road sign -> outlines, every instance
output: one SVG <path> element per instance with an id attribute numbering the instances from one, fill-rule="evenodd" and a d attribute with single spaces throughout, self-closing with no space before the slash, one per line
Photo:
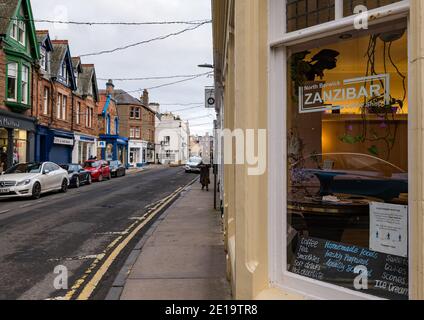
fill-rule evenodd
<path id="1" fill-rule="evenodd" d="M 205 89 L 205 107 L 208 108 L 213 108 L 214 110 L 216 102 L 215 97 L 215 89 L 210 87 L 209 87 Z"/>

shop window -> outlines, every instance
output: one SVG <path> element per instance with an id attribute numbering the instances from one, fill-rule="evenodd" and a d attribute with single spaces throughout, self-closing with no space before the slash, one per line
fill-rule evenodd
<path id="1" fill-rule="evenodd" d="M 10 101 L 17 101 L 17 93 L 18 73 L 18 65 L 16 62 L 12 62 L 7 64 L 7 99 Z"/>
<path id="2" fill-rule="evenodd" d="M 343 6 L 344 16 L 349 16 L 354 14 L 354 10 L 356 6 L 360 5 L 364 6 L 369 10 L 375 9 L 379 7 L 385 6 L 396 2 L 399 2 L 401 0 L 343 0 Z"/>
<path id="3" fill-rule="evenodd" d="M 324 23 L 333 20 L 335 17 L 335 0 L 286 0 L 287 20 L 287 31 L 290 32 Z"/>
<path id="4" fill-rule="evenodd" d="M 390 299 L 409 299 L 408 222 L 408 48 L 406 26 L 403 22 L 391 22 L 389 26 L 360 34 L 351 33 L 348 39 L 341 37 L 322 39 L 320 47 L 303 45 L 289 49 L 288 70 L 287 133 L 287 271 L 311 279 L 346 288 L 359 293 Z"/>

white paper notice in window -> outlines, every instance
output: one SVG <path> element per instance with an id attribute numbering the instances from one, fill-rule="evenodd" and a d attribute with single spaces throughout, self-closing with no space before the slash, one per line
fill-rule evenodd
<path id="1" fill-rule="evenodd" d="M 370 249 L 374 251 L 396 256 L 408 257 L 408 206 L 379 203 L 370 203 Z"/>

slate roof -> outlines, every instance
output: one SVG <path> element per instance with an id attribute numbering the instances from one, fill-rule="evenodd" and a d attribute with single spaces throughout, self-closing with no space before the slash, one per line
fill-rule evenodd
<path id="1" fill-rule="evenodd" d="M 40 44 L 45 41 L 46 38 L 49 33 L 47 30 L 37 30 L 36 32 L 37 42 Z"/>
<path id="2" fill-rule="evenodd" d="M 51 66 L 51 74 L 54 76 L 58 76 L 62 65 L 63 60 L 65 57 L 68 49 L 68 45 L 66 43 L 62 42 L 58 42 L 54 41 L 53 43 L 53 47 L 54 49 L 51 55 L 51 63 L 50 68 Z"/>
<path id="3" fill-rule="evenodd" d="M 123 90 L 115 90 L 114 93 L 114 97 L 117 102 L 118 105 L 134 105 L 143 106 L 143 104 L 139 100 L 135 98 L 125 91 Z"/>
<path id="4" fill-rule="evenodd" d="M 7 17 L 12 18 L 13 15 L 18 5 L 19 0 L 0 0 L 0 12 L 2 17 Z M 8 32 L 7 31 L 10 21 L 9 19 L 0 19 L 0 35 L 4 35 Z"/>
<path id="5" fill-rule="evenodd" d="M 90 88 L 91 85 L 95 86 L 94 87 L 93 91 L 93 95 L 97 100 L 98 98 L 98 93 L 96 76 L 95 71 L 95 66 L 91 64 L 82 64 L 82 72 L 80 75 L 78 83 L 78 91 L 82 93 L 84 95 L 88 95 Z"/>

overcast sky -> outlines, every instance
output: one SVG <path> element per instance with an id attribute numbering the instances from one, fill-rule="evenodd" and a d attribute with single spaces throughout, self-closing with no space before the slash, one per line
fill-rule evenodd
<path id="1" fill-rule="evenodd" d="M 105 55 L 82 57 L 83 63 L 95 63 L 98 78 L 116 78 L 186 75 L 208 72 L 210 70 L 198 68 L 198 64 L 213 63 L 212 46 L 212 25 L 207 24 L 193 31 L 189 31 L 180 35 L 156 42 Z M 43 19 L 54 20 L 104 22 L 184 21 L 191 20 L 202 20 L 211 18 L 210 0 L 75 0 L 71 1 L 55 0 L 31 0 L 35 20 Z M 115 48 L 180 31 L 191 26 L 183 25 L 124 26 L 105 26 L 61 25 L 45 23 L 36 23 L 37 29 L 48 29 L 52 39 L 69 39 L 72 57 Z M 177 103 L 184 104 L 204 102 L 204 87 L 213 85 L 213 78 L 203 77 L 192 81 L 158 89 L 150 90 L 150 101 L 161 103 L 161 111 L 173 111 L 188 107 L 180 106 L 169 106 L 164 104 Z M 210 115 L 212 116 L 190 120 L 191 133 L 200 134 L 212 131 L 213 111 L 202 108 L 174 112 L 184 119 L 190 119 Z M 115 82 L 116 89 L 123 89 L 128 91 L 151 87 L 175 81 L 180 79 L 156 80 L 129 82 Z M 104 88 L 105 81 L 99 81 L 99 88 Z M 195 126 L 209 122 L 209 125 Z"/>

